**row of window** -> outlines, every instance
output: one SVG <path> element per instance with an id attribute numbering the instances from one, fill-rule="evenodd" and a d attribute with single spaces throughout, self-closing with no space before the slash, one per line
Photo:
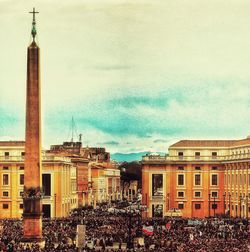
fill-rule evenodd
<path id="1" fill-rule="evenodd" d="M 9 204 L 7 203 L 3 203 L 2 205 L 2 209 L 6 209 L 5 210 L 9 209 Z M 75 199 L 71 199 L 71 204 L 76 204 L 77 202 L 77 200 Z M 23 209 L 23 203 L 20 203 L 19 205 L 19 209 Z"/>
<path id="2" fill-rule="evenodd" d="M 3 191 L 2 194 L 3 197 L 10 197 L 9 191 Z M 23 191 L 19 191 L 19 197 L 22 197 L 23 195 Z"/>
<path id="3" fill-rule="evenodd" d="M 2 170 L 10 170 L 10 167 L 8 166 L 4 166 L 3 165 Z M 19 169 L 20 170 L 24 170 L 24 166 L 20 166 Z"/>
<path id="4" fill-rule="evenodd" d="M 177 185 L 180 186 L 184 186 L 185 184 L 185 174 L 178 174 L 177 177 Z M 194 185 L 197 186 L 201 186 L 202 184 L 201 177 L 202 179 L 201 174 L 194 174 Z M 218 184 L 218 174 L 211 174 L 211 180 L 210 185 L 213 186 L 217 186 Z"/>
<path id="5" fill-rule="evenodd" d="M 155 196 L 163 196 L 163 174 L 152 174 L 152 195 Z M 177 185 L 180 186 L 185 186 L 185 174 L 177 174 Z M 194 174 L 194 185 L 196 186 L 200 186 L 202 185 L 201 174 Z M 211 174 L 211 186 L 217 186 L 218 184 L 218 174 Z"/>
<path id="6" fill-rule="evenodd" d="M 4 152 L 4 156 L 7 157 L 9 157 L 10 156 L 10 152 Z M 21 152 L 21 156 L 25 156 L 25 152 Z"/>
<path id="7" fill-rule="evenodd" d="M 211 152 L 211 156 L 215 158 L 217 157 L 217 152 Z M 178 152 L 178 156 L 181 157 L 185 156 L 184 155 L 184 153 L 182 152 Z M 200 157 L 200 152 L 196 152 L 194 153 L 195 157 Z"/>
<path id="8" fill-rule="evenodd" d="M 235 155 L 239 154 L 243 154 L 250 153 L 250 149 L 241 151 L 232 151 L 232 155 L 237 154 Z M 201 153 L 199 152 L 194 152 L 194 155 L 196 159 L 199 159 L 201 155 Z M 213 159 L 216 159 L 218 154 L 217 152 L 211 152 L 211 155 Z M 184 152 L 178 152 L 178 155 L 180 159 L 184 156 Z"/>
<path id="9" fill-rule="evenodd" d="M 195 205 L 194 203 L 194 207 L 196 210 L 200 210 L 201 208 L 201 204 L 200 203 L 196 203 Z M 184 203 L 178 203 L 178 209 L 184 209 Z M 217 207 L 217 204 L 213 204 L 215 203 L 211 204 L 211 208 L 213 209 L 217 209 L 218 205 Z"/>
<path id="10" fill-rule="evenodd" d="M 42 183 L 44 192 L 44 196 L 51 196 L 51 174 L 42 174 Z M 8 174 L 2 174 L 2 186 L 10 186 L 10 175 Z M 22 186 L 24 185 L 24 174 L 19 174 L 19 185 Z M 76 181 L 72 181 L 71 187 L 72 191 L 76 191 L 76 186 L 77 188 Z M 7 190 L 3 192 L 3 196 L 5 197 L 9 197 L 9 193 Z M 20 192 L 20 197 L 22 196 Z"/>
<path id="11" fill-rule="evenodd" d="M 7 203 L 3 203 L 2 205 L 2 209 L 6 209 L 5 210 L 9 209 L 9 204 Z M 19 209 L 23 209 L 23 203 L 20 203 L 19 205 Z"/>
<path id="12" fill-rule="evenodd" d="M 10 178 L 9 174 L 3 174 L 2 179 L 2 185 L 4 186 L 8 186 L 10 185 L 10 181 L 9 176 Z M 24 174 L 19 174 L 19 185 L 24 185 Z"/>
<path id="13" fill-rule="evenodd" d="M 197 166 L 193 169 L 197 170 L 201 170 L 203 169 L 199 166 Z M 218 170 L 218 167 L 216 166 L 214 166 L 210 169 L 214 170 Z M 178 169 L 179 170 L 184 170 L 184 167 L 183 166 L 179 166 Z"/>
<path id="14" fill-rule="evenodd" d="M 9 191 L 3 191 L 2 194 L 2 196 L 6 198 L 6 197 L 10 197 Z M 23 195 L 23 191 L 19 190 L 19 194 L 18 197 L 22 197 Z"/>
<path id="15" fill-rule="evenodd" d="M 185 198 L 185 191 L 178 191 L 177 193 L 177 197 L 180 198 Z M 200 191 L 194 191 L 194 197 L 197 198 L 201 198 L 202 196 L 202 192 Z M 210 197 L 213 198 L 218 198 L 218 192 L 216 191 L 211 191 Z"/>
<path id="16" fill-rule="evenodd" d="M 45 196 L 50 196 L 51 194 L 51 175 L 49 174 L 42 174 L 42 181 L 44 189 Z M 2 177 L 2 186 L 9 186 L 10 184 L 10 178 L 9 174 L 3 174 Z M 24 174 L 19 174 L 19 185 L 24 185 Z M 74 192 L 76 189 L 76 183 L 74 183 Z"/>

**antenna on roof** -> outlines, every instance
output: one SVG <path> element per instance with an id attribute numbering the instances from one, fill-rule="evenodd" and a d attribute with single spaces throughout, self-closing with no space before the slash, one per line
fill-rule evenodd
<path id="1" fill-rule="evenodd" d="M 72 116 L 71 122 L 70 124 L 69 131 L 67 139 L 69 139 L 69 137 L 71 137 L 70 142 L 72 143 L 74 142 L 74 138 L 77 139 L 78 139 L 78 135 L 79 136 L 77 132 L 77 129 L 76 124 L 74 120 L 74 117 Z"/>
<path id="2" fill-rule="evenodd" d="M 74 133 L 73 129 L 74 125 L 74 119 L 72 115 L 72 121 L 71 128 L 72 126 L 71 131 L 72 129 L 71 134 L 72 132 L 71 137 L 71 142 L 73 142 Z"/>

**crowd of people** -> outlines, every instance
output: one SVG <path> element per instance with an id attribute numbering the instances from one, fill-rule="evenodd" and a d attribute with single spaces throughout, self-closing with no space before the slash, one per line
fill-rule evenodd
<path id="1" fill-rule="evenodd" d="M 240 219 L 211 219 L 193 220 L 181 218 L 148 218 L 140 219 L 137 213 L 111 213 L 107 211 L 107 206 L 103 205 L 95 209 L 87 208 L 75 209 L 69 218 L 47 219 L 43 219 L 43 236 L 45 240 L 45 248 L 39 248 L 38 244 L 26 245 L 21 243 L 22 233 L 22 220 L 8 219 L 0 220 L 0 252 L 5 251 L 39 251 L 43 252 L 52 251 L 79 251 L 76 247 L 76 239 L 77 235 L 76 231 L 77 225 L 82 224 L 86 225 L 86 246 L 80 251 L 142 251 L 191 252 L 199 252 L 212 251 L 216 252 L 223 251 L 229 252 L 244 251 L 250 251 L 250 226 L 246 220 Z M 152 233 L 142 233 L 148 227 L 152 227 Z M 138 242 L 134 242 L 138 236 L 144 237 Z"/>

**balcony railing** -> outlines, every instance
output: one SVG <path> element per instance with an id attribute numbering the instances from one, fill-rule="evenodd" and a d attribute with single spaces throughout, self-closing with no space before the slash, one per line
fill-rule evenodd
<path id="1" fill-rule="evenodd" d="M 0 156 L 0 161 L 7 161 L 5 162 L 12 161 L 24 161 L 24 156 Z"/>
<path id="2" fill-rule="evenodd" d="M 245 153 L 241 154 L 233 155 L 215 156 L 194 156 L 196 155 L 190 156 L 168 156 L 152 155 L 147 155 L 142 157 L 142 161 L 154 161 L 158 162 L 163 161 L 226 161 L 235 160 L 250 159 L 250 153 Z"/>
<path id="3" fill-rule="evenodd" d="M 150 200 L 158 200 L 165 201 L 166 200 L 166 196 L 164 195 L 151 195 L 150 198 Z"/>
<path id="4" fill-rule="evenodd" d="M 225 157 L 224 161 L 225 160 L 237 160 L 246 159 L 250 159 L 250 153 L 244 153 L 242 154 L 227 155 L 223 157 Z"/>
<path id="5" fill-rule="evenodd" d="M 61 156 L 42 156 L 42 161 L 59 161 L 70 162 L 71 160 L 70 158 Z M 0 163 L 1 161 L 8 162 L 15 162 L 19 161 L 24 162 L 24 156 L 0 156 Z"/>
<path id="6" fill-rule="evenodd" d="M 176 161 L 178 160 L 182 161 L 180 160 L 187 161 L 211 161 L 224 160 L 224 156 L 198 156 L 192 155 L 194 156 L 169 156 L 168 155 L 167 160 Z"/>
<path id="7" fill-rule="evenodd" d="M 71 162 L 71 159 L 69 157 L 57 156 L 42 156 L 42 161 L 58 161 Z"/>
<path id="8" fill-rule="evenodd" d="M 158 155 L 160 156 L 154 155 L 150 156 L 150 155 L 146 156 L 143 156 L 142 159 L 144 161 L 163 161 L 167 160 L 166 156 L 162 156 Z"/>
<path id="9" fill-rule="evenodd" d="M 142 159 L 144 161 L 210 161 L 225 160 L 225 157 L 223 156 L 160 156 L 152 155 L 154 156 L 147 155 L 149 156 L 143 156 Z"/>

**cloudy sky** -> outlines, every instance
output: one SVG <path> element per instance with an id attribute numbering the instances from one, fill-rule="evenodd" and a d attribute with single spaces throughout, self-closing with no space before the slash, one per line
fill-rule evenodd
<path id="1" fill-rule="evenodd" d="M 0 0 L 0 36 L 1 42 L 0 53 L 0 140 L 9 140 L 24 139 L 25 117 L 26 49 L 31 40 L 30 34 L 32 15 L 28 13 L 34 6 L 40 12 L 37 17 L 38 42 L 41 49 L 43 147 L 70 140 L 70 124 L 73 115 L 78 134 L 82 133 L 84 145 L 105 146 L 110 152 L 166 151 L 170 144 L 180 139 L 222 139 L 243 138 L 250 134 L 250 0 L 213 0 L 207 1 L 191 0 L 55 0 Z"/>

